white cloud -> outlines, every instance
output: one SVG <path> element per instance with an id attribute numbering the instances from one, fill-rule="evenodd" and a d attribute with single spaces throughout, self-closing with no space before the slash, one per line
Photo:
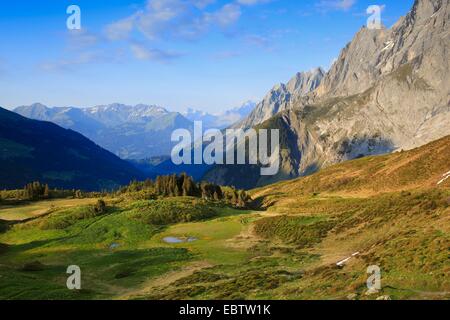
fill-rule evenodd
<path id="1" fill-rule="evenodd" d="M 131 16 L 132 17 L 125 18 L 107 26 L 105 30 L 106 32 L 107 37 L 111 40 L 118 40 L 122 39 L 127 38 L 131 31 L 133 30 L 135 17 Z"/>
<path id="2" fill-rule="evenodd" d="M 223 6 L 220 10 L 217 11 L 212 14 L 205 14 L 205 22 L 214 25 L 216 24 L 224 28 L 232 25 L 238 21 L 241 15 L 241 10 L 239 5 L 233 4 L 228 4 Z"/>
<path id="3" fill-rule="evenodd" d="M 350 9 L 355 5 L 357 0 L 320 0 L 316 7 L 320 8 L 322 10 L 342 10 L 346 11 Z"/>
<path id="4" fill-rule="evenodd" d="M 238 3 L 245 6 L 245 5 L 248 6 L 260 4 L 264 4 L 273 1 L 271 0 L 238 0 L 237 3 Z"/>
<path id="5" fill-rule="evenodd" d="M 231 1 L 218 7 L 214 6 L 212 10 L 209 5 L 216 4 L 216 0 L 147 0 L 145 6 L 139 9 L 131 15 L 106 26 L 104 31 L 108 40 L 127 40 L 130 44 L 131 51 L 135 58 L 142 60 L 156 60 L 165 61 L 181 56 L 178 54 L 154 48 L 154 43 L 169 42 L 180 40 L 196 40 L 213 30 L 228 32 L 241 17 L 241 6 L 254 4 L 268 0 L 251 1 L 245 0 Z M 134 40 L 142 37 L 146 39 L 147 44 Z"/>
<path id="6" fill-rule="evenodd" d="M 250 35 L 246 35 L 244 39 L 247 44 L 254 45 L 260 47 L 268 47 L 268 46 L 270 42 L 268 38 L 260 35 L 252 34 Z"/>
<path id="7" fill-rule="evenodd" d="M 63 71 L 75 71 L 83 65 L 91 64 L 104 63 L 117 63 L 122 61 L 124 52 L 121 50 L 108 51 L 100 50 L 91 50 L 74 53 L 67 57 L 58 60 L 52 61 L 47 61 L 40 64 L 39 68 L 44 71 L 54 72 Z"/>
<path id="8" fill-rule="evenodd" d="M 154 60 L 166 62 L 175 58 L 178 58 L 182 54 L 162 50 L 153 48 L 149 48 L 140 43 L 134 42 L 131 45 L 131 50 L 136 59 L 143 60 Z"/>
<path id="9" fill-rule="evenodd" d="M 68 70 L 72 70 L 78 66 L 81 65 L 95 62 L 100 60 L 100 55 L 95 52 L 83 52 L 73 57 L 62 59 L 57 61 L 49 62 L 45 62 L 40 65 L 40 68 L 45 71 L 55 71 Z"/>
<path id="10" fill-rule="evenodd" d="M 68 48 L 71 50 L 83 49 L 84 48 L 93 46 L 99 42 L 99 40 L 98 36 L 90 32 L 86 29 L 82 29 L 78 30 L 68 30 L 67 33 L 67 38 Z"/>
<path id="11" fill-rule="evenodd" d="M 212 58 L 216 60 L 224 60 L 233 58 L 238 57 L 242 55 L 242 52 L 238 51 L 232 51 L 228 50 L 226 51 L 221 51 L 216 53 L 212 55 Z"/>
<path id="12" fill-rule="evenodd" d="M 147 0 L 145 7 L 137 11 L 130 16 L 109 25 L 105 28 L 105 32 L 108 38 L 112 40 L 123 39 L 129 38 L 134 30 L 144 35 L 149 40 L 161 40 L 182 39 L 189 40 L 196 39 L 210 31 L 211 29 L 218 28 L 224 31 L 235 24 L 241 18 L 241 5 L 249 5 L 267 1 L 268 0 L 238 0 L 238 2 L 230 2 L 217 9 L 208 10 L 210 5 L 215 3 L 215 0 Z"/>
<path id="13" fill-rule="evenodd" d="M 196 40 L 214 30 L 229 34 L 233 33 L 236 24 L 242 16 L 242 7 L 256 5 L 269 2 L 274 0 L 229 0 L 220 6 L 217 0 L 146 0 L 145 5 L 136 8 L 135 12 L 128 16 L 109 24 L 104 27 L 102 36 L 97 36 L 85 31 L 76 31 L 69 34 L 70 47 L 77 49 L 88 49 L 105 40 L 114 41 L 124 41 L 128 43 L 130 52 L 136 59 L 146 60 L 168 61 L 183 55 L 162 49 L 163 43 L 171 43 L 178 40 Z M 89 52 L 84 52 L 74 58 L 61 60 L 55 63 L 43 65 L 44 69 L 58 69 L 90 62 Z M 251 36 L 246 41 L 262 47 L 264 41 L 263 37 Z"/>

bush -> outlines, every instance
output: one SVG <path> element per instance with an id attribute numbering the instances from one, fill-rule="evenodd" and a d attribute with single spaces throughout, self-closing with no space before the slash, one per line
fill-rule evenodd
<path id="1" fill-rule="evenodd" d="M 21 269 L 21 271 L 30 272 L 43 271 L 45 267 L 41 262 L 37 261 L 32 261 L 34 262 L 26 263 Z"/>
<path id="2" fill-rule="evenodd" d="M 98 214 L 102 214 L 106 212 L 106 204 L 104 200 L 100 199 L 99 199 L 95 205 L 94 207 L 94 211 Z"/>
<path id="3" fill-rule="evenodd" d="M 126 278 L 133 275 L 136 271 L 136 270 L 128 268 L 116 273 L 117 274 L 113 277 L 116 279 L 121 279 Z"/>

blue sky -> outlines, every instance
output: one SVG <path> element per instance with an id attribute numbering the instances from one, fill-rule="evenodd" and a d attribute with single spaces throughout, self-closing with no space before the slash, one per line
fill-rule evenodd
<path id="1" fill-rule="evenodd" d="M 287 81 L 297 72 L 319 66 L 328 68 L 340 51 L 367 20 L 366 7 L 376 4 L 383 6 L 382 21 L 388 28 L 411 8 L 413 0 L 383 0 L 379 3 L 371 0 L 135 0 L 17 0 L 0 2 L 0 106 L 9 108 L 39 102 L 52 106 L 89 106 L 119 102 L 129 104 L 157 104 L 179 112 L 189 107 L 212 112 L 217 112 L 237 106 L 246 99 L 259 100 L 274 84 Z M 74 4 L 81 8 L 81 30 L 69 31 L 66 26 L 67 7 Z"/>

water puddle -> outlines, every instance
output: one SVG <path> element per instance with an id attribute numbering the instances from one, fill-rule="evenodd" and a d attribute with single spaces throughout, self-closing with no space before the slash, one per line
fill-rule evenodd
<path id="1" fill-rule="evenodd" d="M 109 247 L 110 250 L 113 250 L 118 248 L 119 246 L 120 248 L 120 244 L 118 243 L 112 243 Z"/>
<path id="2" fill-rule="evenodd" d="M 197 241 L 198 239 L 194 237 L 166 237 L 162 239 L 164 240 L 163 241 L 170 244 L 191 243 L 189 242 L 192 242 Z"/>

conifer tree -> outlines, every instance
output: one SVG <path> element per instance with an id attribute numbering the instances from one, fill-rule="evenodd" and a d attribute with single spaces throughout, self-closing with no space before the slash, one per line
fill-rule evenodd
<path id="1" fill-rule="evenodd" d="M 44 188 L 44 190 L 43 197 L 47 199 L 49 198 L 49 187 L 47 183 Z"/>
<path id="2" fill-rule="evenodd" d="M 155 186 L 155 190 L 158 195 L 161 195 L 163 193 L 162 182 L 162 177 L 160 176 L 159 175 L 156 179 Z"/>

